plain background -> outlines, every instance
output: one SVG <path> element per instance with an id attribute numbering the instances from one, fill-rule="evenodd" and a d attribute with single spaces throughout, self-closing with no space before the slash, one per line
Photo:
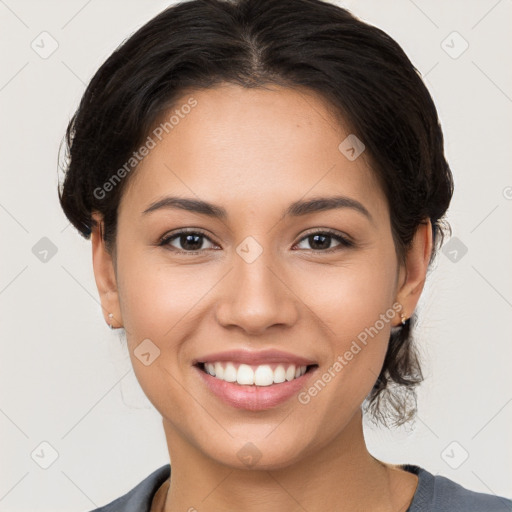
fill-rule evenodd
<path id="1" fill-rule="evenodd" d="M 81 238 L 61 212 L 57 197 L 57 157 L 64 130 L 94 72 L 122 41 L 168 5 L 167 1 L 86 0 L 58 1 L 0 0 L 1 46 L 0 94 L 1 124 L 0 140 L 1 168 L 0 211 L 2 260 L 0 265 L 1 355 L 0 436 L 1 440 L 0 511 L 87 511 L 121 496 L 158 467 L 169 461 L 160 417 L 140 390 L 118 331 L 110 332 L 103 319 L 93 278 L 90 242 Z M 512 68 L 510 64 L 512 1 L 408 1 L 356 0 L 338 3 L 393 36 L 421 72 L 437 106 L 445 136 L 447 157 L 455 177 L 455 193 L 448 215 L 454 236 L 439 254 L 420 303 L 420 323 L 417 332 L 426 378 L 418 393 L 419 411 L 415 425 L 394 432 L 365 425 L 368 447 L 373 455 L 387 462 L 417 464 L 475 490 L 512 497 L 512 388 L 510 366 L 512 351 L 512 190 L 510 122 L 512 117 Z M 44 59 L 40 52 L 51 50 L 52 38 L 59 47 Z"/>

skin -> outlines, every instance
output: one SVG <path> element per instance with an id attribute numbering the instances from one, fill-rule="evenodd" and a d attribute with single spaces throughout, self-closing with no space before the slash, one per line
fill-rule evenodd
<path id="1" fill-rule="evenodd" d="M 407 318 L 413 313 L 423 288 L 432 246 L 430 221 L 419 226 L 404 264 L 399 264 L 392 239 L 388 203 L 364 155 L 350 162 L 337 148 L 351 131 L 334 119 L 328 105 L 311 91 L 276 87 L 251 90 L 228 84 L 192 93 L 199 104 L 153 148 L 130 178 L 118 208 L 118 230 L 114 254 L 107 252 L 98 226 L 91 235 L 95 278 L 107 322 L 125 329 L 134 372 L 144 392 L 161 415 L 172 465 L 172 479 L 161 487 L 152 510 L 249 511 L 406 511 L 417 486 L 417 476 L 375 459 L 366 448 L 362 426 L 361 403 L 371 390 L 383 364 L 391 327 L 401 323 L 397 314 L 306 406 L 294 397 L 276 408 L 257 412 L 232 408 L 211 394 L 191 366 L 194 357 L 229 349 L 279 349 L 316 360 L 320 376 L 350 347 L 352 341 L 398 301 Z M 352 207 L 323 211 L 300 217 L 282 217 L 283 210 L 296 200 L 341 194 L 361 202 L 371 214 L 372 221 Z M 228 218 L 221 220 L 179 209 L 163 209 L 142 215 L 147 206 L 167 195 L 206 200 L 227 209 Z M 184 228 L 197 228 L 206 232 L 199 254 L 178 254 L 171 249 L 192 251 L 178 236 L 166 246 L 158 246 L 159 238 Z M 329 253 L 305 235 L 329 228 L 353 239 L 355 247 L 345 247 L 333 238 L 325 246 L 340 249 Z M 140 363 L 133 350 L 147 337 L 160 349 L 160 355 L 148 367 Z M 250 265 L 235 250 L 248 236 L 254 237 L 264 252 Z M 236 455 L 250 441 L 262 455 L 257 464 L 249 468 Z M 186 103 L 189 93 L 176 104 Z"/>

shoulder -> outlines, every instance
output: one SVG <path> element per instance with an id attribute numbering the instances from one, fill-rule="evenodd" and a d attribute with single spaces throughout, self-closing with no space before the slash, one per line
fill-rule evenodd
<path id="1" fill-rule="evenodd" d="M 439 475 L 434 475 L 423 468 L 413 465 L 406 464 L 401 468 L 418 475 L 418 485 L 412 502 L 407 512 L 512 512 L 512 500 L 496 495 L 472 491 L 450 479 Z"/>
<path id="2" fill-rule="evenodd" d="M 154 496 L 158 489 L 162 484 L 170 475 L 170 464 L 166 464 L 153 472 L 144 479 L 128 492 L 122 496 L 103 506 L 88 512 L 149 512 L 151 507 L 151 503 Z"/>

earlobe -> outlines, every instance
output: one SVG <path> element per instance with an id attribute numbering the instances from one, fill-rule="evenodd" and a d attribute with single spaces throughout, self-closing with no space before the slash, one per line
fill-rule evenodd
<path id="1" fill-rule="evenodd" d="M 117 285 L 117 281 L 112 256 L 107 249 L 103 237 L 104 229 L 102 215 L 95 211 L 92 215 L 97 222 L 96 226 L 92 228 L 91 235 L 92 251 L 93 267 L 96 285 L 99 293 L 103 315 L 107 324 L 113 328 L 117 328 L 122 327 L 122 322 Z"/>
<path id="2" fill-rule="evenodd" d="M 410 248 L 406 255 L 405 268 L 401 268 L 405 273 L 405 279 L 397 294 L 397 300 L 402 306 L 401 314 L 408 318 L 412 316 L 419 300 L 424 286 L 432 249 L 432 227 L 430 219 L 426 219 L 423 223 L 418 226 Z M 401 321 L 395 325 L 400 325 Z"/>

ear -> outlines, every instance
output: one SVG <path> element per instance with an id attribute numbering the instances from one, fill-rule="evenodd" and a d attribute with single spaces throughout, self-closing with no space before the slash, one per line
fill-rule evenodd
<path id="1" fill-rule="evenodd" d="M 112 256 L 107 250 L 103 238 L 104 228 L 102 215 L 95 211 L 91 216 L 97 221 L 97 225 L 92 229 L 91 235 L 93 266 L 96 284 L 99 294 L 104 317 L 106 322 L 114 328 L 122 327 L 122 321 L 114 262 Z"/>
<path id="2" fill-rule="evenodd" d="M 399 275 L 399 287 L 397 293 L 397 300 L 402 306 L 401 312 L 406 318 L 410 318 L 414 312 L 424 287 L 425 282 L 432 249 L 432 227 L 430 219 L 426 219 L 417 229 L 413 238 L 411 246 L 406 255 L 405 261 L 405 265 L 401 264 Z M 395 325 L 400 325 L 401 321 L 400 318 Z"/>

